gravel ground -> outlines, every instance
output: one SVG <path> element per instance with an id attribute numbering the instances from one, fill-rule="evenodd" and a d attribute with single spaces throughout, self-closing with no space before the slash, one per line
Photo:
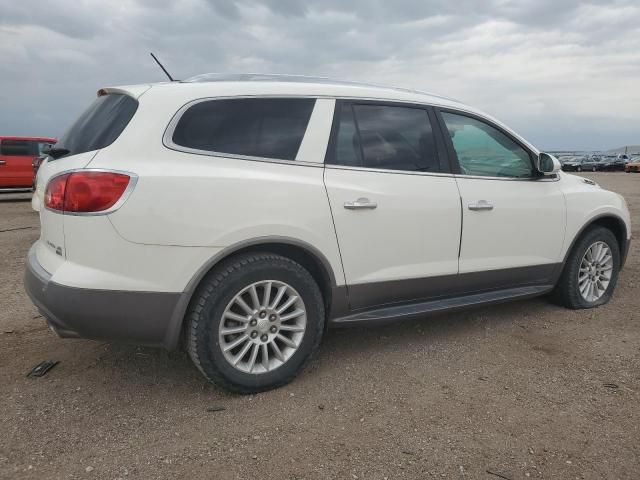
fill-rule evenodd
<path id="1" fill-rule="evenodd" d="M 636 479 L 640 477 L 640 242 L 635 241 L 612 303 L 595 310 L 569 311 L 550 304 L 543 298 L 433 317 L 380 328 L 359 328 L 330 331 L 310 368 L 288 387 L 254 396 L 232 396 L 205 382 L 183 353 L 82 340 L 62 340 L 50 332 L 22 289 L 25 253 L 38 236 L 38 218 L 25 197 L 0 197 L 0 424 L 0 478 L 145 478 L 241 478 L 290 479 L 313 478 L 376 479 L 416 478 L 495 479 L 551 478 L 564 479 Z M 626 196 L 634 217 L 634 238 L 640 237 L 640 175 L 608 173 L 584 175 Z M 42 360 L 57 360 L 61 363 L 40 379 L 25 378 L 29 370 Z"/>

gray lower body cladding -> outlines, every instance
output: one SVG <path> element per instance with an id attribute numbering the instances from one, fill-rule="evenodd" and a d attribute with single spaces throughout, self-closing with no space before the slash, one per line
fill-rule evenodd
<path id="1" fill-rule="evenodd" d="M 176 293 L 142 292 L 88 289 L 65 286 L 51 281 L 51 275 L 42 268 L 33 249 L 29 252 L 25 277 L 25 287 L 28 294 L 55 332 L 62 337 L 78 337 L 101 340 L 118 341 L 173 349 L 177 346 L 183 318 L 190 298 L 190 292 Z M 535 296 L 546 293 L 553 287 L 562 268 L 561 264 L 545 265 L 475 273 L 359 285 L 335 288 L 332 293 L 331 324 L 335 326 L 367 322 L 398 320 L 419 315 Z"/>
<path id="2" fill-rule="evenodd" d="M 418 302 L 428 300 L 465 296 L 478 293 L 528 286 L 555 284 L 562 268 L 561 264 L 540 265 L 493 270 L 411 279 L 352 285 L 348 286 L 349 303 L 352 310 L 366 309 L 376 306 Z"/>
<path id="3" fill-rule="evenodd" d="M 33 302 L 46 319 L 54 331 L 61 337 L 78 337 L 94 339 L 121 341 L 143 345 L 173 347 L 175 342 L 173 338 L 174 314 L 181 303 L 182 293 L 137 292 L 87 289 L 64 286 L 51 281 L 51 275 L 41 267 L 32 248 L 28 256 L 24 282 L 26 291 Z"/>

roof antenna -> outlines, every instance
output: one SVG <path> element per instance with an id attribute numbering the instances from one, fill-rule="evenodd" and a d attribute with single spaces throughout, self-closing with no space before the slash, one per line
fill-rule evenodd
<path id="1" fill-rule="evenodd" d="M 157 58 L 151 51 L 150 54 L 155 61 L 160 67 L 169 79 L 171 82 L 175 81 L 165 68 Z"/>

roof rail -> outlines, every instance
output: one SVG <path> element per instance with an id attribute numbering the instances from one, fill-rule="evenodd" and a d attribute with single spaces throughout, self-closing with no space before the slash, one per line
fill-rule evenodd
<path id="1" fill-rule="evenodd" d="M 237 73 L 206 73 L 191 77 L 180 82 L 185 83 L 218 82 L 258 82 L 262 81 L 279 82 L 306 83 L 315 83 L 336 85 L 368 87 L 374 88 L 385 89 L 414 94 L 426 95 L 451 101 L 461 103 L 460 101 L 452 98 L 423 91 L 413 89 L 354 81 L 334 79 L 326 77 L 291 74 Z"/>

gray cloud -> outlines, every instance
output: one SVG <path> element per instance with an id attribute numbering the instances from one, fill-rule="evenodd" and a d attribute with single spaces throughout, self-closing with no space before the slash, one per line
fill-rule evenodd
<path id="1" fill-rule="evenodd" d="M 163 74 L 147 55 L 150 50 L 157 53 L 175 77 L 183 78 L 203 72 L 276 72 L 309 74 L 393 84 L 427 90 L 462 99 L 501 118 L 543 148 L 606 148 L 639 141 L 640 95 L 640 5 L 635 1 L 582 2 L 575 0 L 490 0 L 485 2 L 436 0 L 356 0 L 349 2 L 342 0 L 127 0 L 120 2 L 53 0 L 38 8 L 11 0 L 0 0 L 0 133 L 59 135 L 102 86 L 164 80 Z"/>

